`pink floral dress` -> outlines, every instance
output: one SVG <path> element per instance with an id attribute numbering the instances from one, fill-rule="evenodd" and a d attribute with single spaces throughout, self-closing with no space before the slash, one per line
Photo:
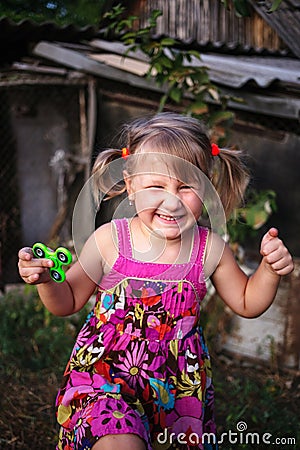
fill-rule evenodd
<path id="1" fill-rule="evenodd" d="M 203 270 L 203 259 L 208 231 L 201 227 L 195 227 L 194 240 L 189 263 L 172 265 L 143 262 L 133 259 L 128 219 L 114 220 L 117 231 L 119 246 L 119 255 L 112 269 L 101 281 L 93 310 L 89 315 L 79 334 L 64 375 L 63 383 L 57 397 L 57 418 L 61 427 L 57 450 L 89 450 L 100 437 L 109 434 L 133 433 L 141 437 L 147 450 L 186 449 L 206 449 L 215 448 L 215 427 L 213 411 L 213 387 L 211 383 L 211 369 L 209 356 L 199 324 L 200 304 L 206 293 L 206 287 Z"/>

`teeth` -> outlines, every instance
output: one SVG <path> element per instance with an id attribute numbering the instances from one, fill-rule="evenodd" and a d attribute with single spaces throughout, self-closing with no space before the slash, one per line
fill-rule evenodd
<path id="1" fill-rule="evenodd" d="M 178 218 L 174 217 L 168 216 L 162 214 L 158 215 L 163 219 L 169 221 L 174 221 Z"/>

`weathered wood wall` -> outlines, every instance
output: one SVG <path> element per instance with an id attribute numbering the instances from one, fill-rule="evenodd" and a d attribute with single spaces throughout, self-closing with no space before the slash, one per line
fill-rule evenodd
<path id="1" fill-rule="evenodd" d="M 229 47 L 241 47 L 245 50 L 249 50 L 249 48 L 264 49 L 271 51 L 276 51 L 284 49 L 286 47 L 273 29 L 252 9 L 251 16 L 241 18 L 237 17 L 233 8 L 227 10 L 219 0 L 137 0 L 133 1 L 131 0 L 128 4 L 129 11 L 134 14 L 140 17 L 140 26 L 146 26 L 148 18 L 152 10 L 157 9 L 162 11 L 163 15 L 158 19 L 156 33 L 170 36 L 185 41 L 195 41 L 203 45 L 212 43 L 216 46 L 225 45 Z"/>

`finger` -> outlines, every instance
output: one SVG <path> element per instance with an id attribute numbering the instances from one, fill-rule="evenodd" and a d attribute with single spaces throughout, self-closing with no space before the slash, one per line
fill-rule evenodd
<path id="1" fill-rule="evenodd" d="M 291 273 L 294 269 L 294 265 L 292 264 L 290 264 L 288 265 L 283 268 L 276 271 L 277 274 L 281 276 L 287 275 Z"/>
<path id="2" fill-rule="evenodd" d="M 37 284 L 49 282 L 51 279 L 50 275 L 48 270 L 44 268 L 40 268 L 40 271 L 20 273 L 21 276 L 24 281 L 28 284 Z"/>
<path id="3" fill-rule="evenodd" d="M 37 284 L 41 282 L 40 279 L 42 275 L 37 273 L 34 273 L 27 277 L 22 277 L 23 280 L 28 284 Z"/>
<path id="4" fill-rule="evenodd" d="M 277 228 L 273 227 L 271 228 L 270 228 L 268 232 L 267 233 L 267 234 L 270 240 L 271 239 L 277 237 L 278 237 L 278 235 L 279 233 Z"/>
<path id="5" fill-rule="evenodd" d="M 282 253 L 281 249 L 276 248 L 275 250 L 269 249 L 268 250 L 266 249 L 263 250 L 263 255 L 266 262 L 271 265 L 272 264 L 276 263 L 276 262 L 281 260 L 284 256 L 283 251 Z"/>
<path id="6" fill-rule="evenodd" d="M 284 275 L 289 273 L 294 269 L 294 265 L 292 257 L 287 249 L 287 248 L 284 247 L 264 257 L 264 260 L 269 264 L 273 271 L 274 271 L 280 275 Z"/>
<path id="7" fill-rule="evenodd" d="M 278 230 L 274 227 L 273 227 L 269 229 L 267 233 L 263 236 L 262 240 L 262 244 L 264 244 L 272 240 L 277 237 L 278 237 Z"/>
<path id="8" fill-rule="evenodd" d="M 40 279 L 43 275 L 43 274 L 36 273 L 32 273 L 31 275 L 25 276 L 21 274 L 20 275 L 24 282 L 31 284 L 35 283 L 36 284 L 37 282 L 41 282 Z"/>
<path id="9" fill-rule="evenodd" d="M 287 263 L 284 261 L 279 261 L 271 265 L 272 270 L 278 275 L 282 276 L 291 273 L 293 270 L 293 264 L 291 263 Z"/>
<path id="10" fill-rule="evenodd" d="M 281 248 L 281 251 L 286 248 L 283 243 L 279 238 L 274 236 L 274 237 L 271 238 L 267 237 L 262 241 L 261 246 L 260 253 L 264 256 L 266 256 L 275 251 L 278 249 L 279 251 Z"/>
<path id="11" fill-rule="evenodd" d="M 29 260 L 20 259 L 19 266 L 22 267 L 36 268 L 40 267 L 47 268 L 53 267 L 54 264 L 52 260 L 44 258 L 32 258 Z"/>
<path id="12" fill-rule="evenodd" d="M 33 253 L 31 248 L 29 247 L 25 247 L 21 249 L 20 249 L 18 253 L 18 255 L 19 259 L 27 261 L 30 261 L 33 257 Z"/>
<path id="13" fill-rule="evenodd" d="M 40 266 L 46 268 L 53 267 L 54 264 L 52 260 L 44 258 L 33 258 L 31 262 L 34 267 L 38 267 Z"/>
<path id="14" fill-rule="evenodd" d="M 36 283 L 38 280 L 39 282 L 39 280 L 41 276 L 41 274 L 37 273 L 35 273 L 33 274 L 28 277 L 27 278 L 27 282 L 32 283 Z"/>
<path id="15" fill-rule="evenodd" d="M 41 267 L 29 267 L 25 266 L 20 268 L 19 272 L 22 278 L 28 278 L 33 276 L 34 275 L 39 275 L 45 272 L 48 269 Z"/>
<path id="16" fill-rule="evenodd" d="M 271 265 L 276 263 L 285 265 L 284 264 L 293 266 L 293 260 L 291 255 L 288 250 L 284 245 L 279 239 L 277 239 L 265 245 L 265 248 L 262 253 L 265 261 L 269 264 Z"/>

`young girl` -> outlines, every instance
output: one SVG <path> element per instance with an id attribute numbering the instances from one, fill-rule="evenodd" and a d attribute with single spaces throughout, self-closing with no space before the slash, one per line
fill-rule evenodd
<path id="1" fill-rule="evenodd" d="M 50 279 L 48 269 L 52 264 L 50 260 L 34 258 L 31 248 L 22 248 L 19 253 L 19 272 L 25 282 L 37 285 L 39 294 L 46 307 L 54 314 L 61 316 L 73 314 L 84 306 L 97 288 L 96 303 L 79 334 L 64 375 L 64 379 L 57 398 L 57 417 L 61 426 L 58 449 L 131 450 L 217 448 L 213 406 L 213 389 L 209 356 L 199 324 L 200 303 L 206 292 L 206 280 L 209 276 L 219 295 L 234 312 L 245 317 L 258 317 L 272 304 L 281 276 L 293 271 L 292 257 L 272 227 L 263 238 L 260 250 L 262 260 L 255 273 L 249 278 L 239 268 L 229 248 L 212 229 L 198 225 L 210 182 L 216 187 L 227 216 L 241 198 L 249 177 L 237 151 L 223 150 L 211 144 L 200 123 L 195 119 L 172 113 L 162 113 L 149 118 L 136 120 L 125 128 L 126 150 L 105 150 L 97 158 L 93 173 L 98 185 L 110 198 L 127 191 L 129 202 L 135 210 L 131 218 L 115 219 L 97 229 L 84 245 L 79 260 L 67 272 L 66 282 L 58 284 Z M 116 159 L 124 164 L 124 184 L 118 182 L 107 191 L 108 168 Z"/>

